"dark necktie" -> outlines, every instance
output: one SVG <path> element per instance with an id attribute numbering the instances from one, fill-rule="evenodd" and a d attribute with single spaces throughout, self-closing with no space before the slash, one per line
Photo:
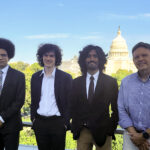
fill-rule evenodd
<path id="1" fill-rule="evenodd" d="M 88 98 L 89 102 L 92 102 L 93 97 L 94 93 L 94 77 L 92 75 L 90 78 L 90 82 L 88 94 Z"/>

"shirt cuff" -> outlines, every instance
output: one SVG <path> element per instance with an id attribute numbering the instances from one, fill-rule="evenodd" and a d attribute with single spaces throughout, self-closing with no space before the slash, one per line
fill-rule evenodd
<path id="1" fill-rule="evenodd" d="M 3 116 L 0 116 L 0 120 L 3 124 L 5 122 L 2 117 Z"/>
<path id="2" fill-rule="evenodd" d="M 133 123 L 128 120 L 124 121 L 119 121 L 119 125 L 123 128 L 125 129 L 129 127 L 133 126 Z"/>

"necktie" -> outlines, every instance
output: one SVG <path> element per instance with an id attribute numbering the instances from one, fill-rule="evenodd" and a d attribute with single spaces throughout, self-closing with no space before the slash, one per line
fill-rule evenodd
<path id="1" fill-rule="evenodd" d="M 93 98 L 94 92 L 94 77 L 92 75 L 90 78 L 90 82 L 88 94 L 88 98 L 89 102 L 91 102 Z"/>
<path id="2" fill-rule="evenodd" d="M 2 86 L 2 75 L 3 73 L 0 69 L 0 94 L 1 96 Z"/>

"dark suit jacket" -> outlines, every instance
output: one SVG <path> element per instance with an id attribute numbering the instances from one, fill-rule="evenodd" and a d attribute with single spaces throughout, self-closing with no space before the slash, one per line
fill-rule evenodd
<path id="1" fill-rule="evenodd" d="M 0 129 L 0 132 L 3 133 L 7 133 L 21 130 L 22 128 L 21 114 L 20 111 L 22 106 L 23 106 L 25 98 L 25 78 L 24 74 L 10 67 L 9 66 L 8 70 L 4 83 L 1 95 L 0 96 L 0 117 L 1 115 L 5 122 L 3 125 Z"/>
<path id="2" fill-rule="evenodd" d="M 75 79 L 74 79 L 72 87 L 72 99 L 70 105 L 70 110 L 72 121 L 72 130 L 74 138 L 74 139 L 78 139 L 80 135 L 80 131 L 81 131 L 83 127 L 83 123 L 86 121 L 88 122 L 88 126 L 94 138 L 97 145 L 102 146 L 105 142 L 107 134 L 108 135 L 113 136 L 114 134 L 114 130 L 116 129 L 118 120 L 117 102 L 118 88 L 117 83 L 115 79 L 109 76 L 102 73 L 100 73 L 95 90 L 94 97 L 91 103 L 88 102 L 86 91 L 86 76 L 82 76 Z M 112 113 L 110 118 L 109 111 L 109 107 L 111 103 L 111 105 Z"/>
<path id="3" fill-rule="evenodd" d="M 56 102 L 57 105 L 61 115 L 64 119 L 65 123 L 65 125 L 69 126 L 69 116 L 68 105 L 69 95 L 71 88 L 72 82 L 72 78 L 69 74 L 62 71 L 58 69 L 56 69 L 54 85 Z M 42 85 L 43 73 L 41 76 L 42 71 L 36 72 L 38 73 L 33 74 L 31 81 L 31 120 L 33 121 L 36 116 L 37 110 L 39 108 L 39 104 L 41 95 L 41 89 Z"/>

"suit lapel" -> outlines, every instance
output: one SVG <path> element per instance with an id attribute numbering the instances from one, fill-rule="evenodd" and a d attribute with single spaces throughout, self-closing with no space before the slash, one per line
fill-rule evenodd
<path id="1" fill-rule="evenodd" d="M 40 72 L 39 73 L 37 80 L 37 85 L 36 90 L 37 88 L 37 93 L 39 93 L 39 97 L 41 97 L 41 91 L 42 85 L 43 75 L 42 71 Z M 41 73 L 42 73 L 42 74 L 41 75 Z"/>
<path id="2" fill-rule="evenodd" d="M 83 93 L 83 95 L 84 99 L 88 99 L 86 88 L 86 76 L 82 76 L 82 79 L 80 85 L 81 83 L 81 93 Z"/>
<path id="3" fill-rule="evenodd" d="M 14 79 L 12 78 L 13 76 L 12 70 L 14 70 L 10 67 L 9 66 L 5 79 L 4 84 L 2 90 L 1 96 L 3 96 L 3 95 L 8 88 L 12 88 L 10 87 L 9 86 L 8 84 L 12 82 L 10 81 Z"/>
<path id="4" fill-rule="evenodd" d="M 104 79 L 105 81 L 104 74 L 102 73 L 100 73 L 98 78 L 97 83 L 95 90 L 94 99 L 97 97 L 102 97 L 103 94 L 104 96 L 104 81 L 105 83 Z"/>
<path id="5" fill-rule="evenodd" d="M 59 98 L 59 90 L 61 87 L 60 78 L 61 78 L 59 70 L 56 68 L 55 76 L 54 89 L 56 101 L 58 102 Z M 67 83 L 66 82 L 66 84 L 67 84 Z"/>

